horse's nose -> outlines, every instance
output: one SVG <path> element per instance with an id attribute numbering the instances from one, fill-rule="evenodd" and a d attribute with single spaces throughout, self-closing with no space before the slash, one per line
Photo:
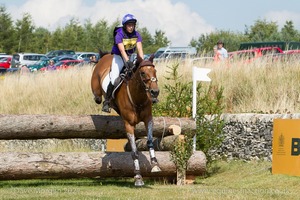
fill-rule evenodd
<path id="1" fill-rule="evenodd" d="M 151 89 L 150 92 L 151 96 L 156 98 L 159 94 L 159 89 Z"/>

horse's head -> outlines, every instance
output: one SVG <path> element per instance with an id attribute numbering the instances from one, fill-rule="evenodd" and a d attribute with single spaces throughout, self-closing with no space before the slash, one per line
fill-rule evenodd
<path id="1" fill-rule="evenodd" d="M 159 92 L 159 90 L 157 82 L 158 82 L 156 75 L 156 70 L 154 64 L 150 61 L 152 60 L 143 60 L 139 65 L 138 69 L 139 73 L 139 74 L 144 85 L 145 90 L 151 95 L 152 103 L 157 103 L 158 101 L 157 96 L 158 98 Z"/>

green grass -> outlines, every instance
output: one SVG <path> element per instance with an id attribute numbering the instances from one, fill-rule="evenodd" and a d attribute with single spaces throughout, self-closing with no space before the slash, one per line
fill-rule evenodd
<path id="1" fill-rule="evenodd" d="M 223 162 L 219 161 L 210 168 L 210 174 L 206 177 L 198 177 L 194 185 L 178 186 L 166 183 L 162 181 L 145 180 L 146 186 L 142 188 L 135 188 L 133 185 L 133 179 L 129 178 L 109 179 L 81 179 L 59 180 L 34 180 L 0 181 L 0 199 L 42 199 L 46 200 L 51 199 L 74 199 L 78 200 L 89 199 L 175 199 L 290 199 L 298 199 L 299 195 L 298 193 L 300 186 L 300 177 L 296 177 L 284 175 L 272 175 L 270 171 L 271 167 L 271 162 L 245 162 L 239 161 Z"/>

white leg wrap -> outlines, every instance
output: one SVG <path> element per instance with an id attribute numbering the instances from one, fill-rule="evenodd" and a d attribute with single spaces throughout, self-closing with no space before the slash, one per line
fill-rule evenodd
<path id="1" fill-rule="evenodd" d="M 154 158 L 155 156 L 155 152 L 153 148 L 151 148 L 149 149 L 150 157 L 150 158 Z"/>
<path id="2" fill-rule="evenodd" d="M 138 159 L 135 159 L 134 162 L 134 166 L 136 171 L 140 171 L 140 168 Z"/>

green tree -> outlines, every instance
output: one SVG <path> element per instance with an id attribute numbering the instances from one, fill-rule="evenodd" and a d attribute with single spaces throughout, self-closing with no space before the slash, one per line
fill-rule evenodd
<path id="1" fill-rule="evenodd" d="M 254 24 L 255 25 L 250 26 L 249 33 L 247 31 L 246 33 L 250 41 L 255 42 L 274 41 L 278 41 L 280 40 L 280 36 L 278 30 L 278 26 L 276 22 L 269 22 L 265 20 L 256 20 Z"/>
<path id="2" fill-rule="evenodd" d="M 37 27 L 33 33 L 33 36 L 31 40 L 32 47 L 31 48 L 32 51 L 38 53 L 42 53 L 44 54 L 48 52 L 49 51 L 50 39 L 51 33 L 46 29 L 42 27 Z"/>
<path id="3" fill-rule="evenodd" d="M 299 35 L 300 36 L 298 31 L 296 30 L 292 21 L 286 21 L 286 22 L 282 29 L 281 30 L 281 40 L 284 41 L 288 42 L 293 41 L 300 41 L 299 39 Z"/>
<path id="4" fill-rule="evenodd" d="M 141 35 L 143 42 L 143 49 L 145 54 L 149 54 L 154 53 L 157 49 L 154 47 L 153 46 L 154 40 L 151 35 L 151 33 L 147 30 L 148 29 L 144 27 L 144 28 L 138 30 Z"/>
<path id="5" fill-rule="evenodd" d="M 162 47 L 168 46 L 170 43 L 170 42 L 166 36 L 165 37 L 165 32 L 161 30 L 157 30 L 155 31 L 154 40 L 153 49 L 155 49 L 155 51 L 153 53 L 158 49 Z"/>
<path id="6" fill-rule="evenodd" d="M 72 18 L 68 24 L 65 27 L 62 32 L 62 35 L 63 49 L 71 49 L 75 51 L 79 51 L 81 50 L 81 46 L 84 46 L 84 31 L 78 20 L 79 19 L 76 19 Z"/>
<path id="7" fill-rule="evenodd" d="M 110 51 L 114 43 L 113 40 L 113 32 L 114 28 L 118 25 L 118 22 L 114 22 L 110 27 L 107 21 L 103 19 L 100 19 L 95 25 L 93 29 L 92 39 L 93 43 L 93 48 L 96 49 L 100 49 L 103 51 Z"/>
<path id="8" fill-rule="evenodd" d="M 196 47 L 198 52 L 200 52 L 200 54 L 204 54 L 209 56 L 213 55 L 213 46 L 215 46 L 218 40 L 222 40 L 225 44 L 224 47 L 229 51 L 234 51 L 238 50 L 239 46 L 240 43 L 243 42 L 247 41 L 247 37 L 241 33 L 235 33 L 231 31 L 227 31 L 219 30 L 218 31 L 209 33 L 210 34 L 201 34 L 198 39 L 193 38 L 190 43 L 190 46 Z"/>
<path id="9" fill-rule="evenodd" d="M 61 27 L 57 27 L 55 31 L 51 34 L 50 40 L 49 51 L 57 49 L 63 49 L 63 43 L 62 32 L 63 32 Z"/>
<path id="10" fill-rule="evenodd" d="M 90 19 L 86 19 L 88 20 L 85 20 L 85 22 L 83 26 L 84 30 L 84 35 L 83 44 L 81 46 L 83 51 L 97 51 L 94 46 L 92 38 L 93 38 L 93 25 Z"/>
<path id="11" fill-rule="evenodd" d="M 13 22 L 9 13 L 6 12 L 6 7 L 4 6 L 0 6 L 0 52 L 8 53 L 9 54 L 13 52 L 14 41 L 14 31 Z"/>
<path id="12" fill-rule="evenodd" d="M 17 45 L 17 49 L 16 47 L 17 52 L 22 52 L 31 51 L 32 47 L 31 44 L 31 40 L 33 36 L 33 32 L 35 28 L 33 24 L 32 18 L 30 14 L 29 13 L 25 13 L 22 18 L 21 20 L 17 20 L 16 23 L 16 36 L 18 44 Z"/>

